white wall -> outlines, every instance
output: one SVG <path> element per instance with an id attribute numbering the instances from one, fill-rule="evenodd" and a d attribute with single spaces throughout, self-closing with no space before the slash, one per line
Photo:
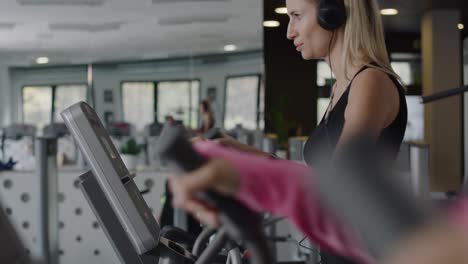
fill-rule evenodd
<path id="1" fill-rule="evenodd" d="M 255 74 L 263 74 L 263 54 L 258 52 L 238 55 L 231 55 L 225 59 L 218 59 L 210 61 L 203 58 L 197 58 L 191 61 L 187 60 L 169 61 L 146 63 L 96 65 L 93 72 L 96 104 L 95 108 L 102 119 L 105 111 L 113 111 L 116 120 L 121 120 L 123 115 L 121 107 L 121 82 L 126 81 L 153 81 L 187 79 L 199 79 L 201 83 L 201 98 L 205 98 L 208 87 L 217 87 L 217 98 L 215 108 L 217 122 L 222 122 L 223 112 L 222 114 L 226 76 L 234 75 Z M 81 66 L 61 68 L 50 68 L 12 69 L 11 74 L 11 104 L 10 109 L 21 109 L 21 88 L 27 85 L 43 85 L 77 83 L 86 83 L 86 66 Z M 114 101 L 111 105 L 104 103 L 104 93 L 105 89 L 113 89 Z M 21 122 L 21 113 L 15 110 L 11 115 L 11 120 Z"/>

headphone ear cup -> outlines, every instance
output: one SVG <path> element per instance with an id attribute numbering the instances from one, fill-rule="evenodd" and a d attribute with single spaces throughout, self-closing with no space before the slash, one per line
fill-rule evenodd
<path id="1" fill-rule="evenodd" d="M 346 11 L 343 0 L 318 0 L 317 16 L 317 20 L 319 25 L 324 29 L 332 31 L 337 29 L 345 24 L 347 16 Z M 359 0 L 357 1 L 363 1 Z"/>

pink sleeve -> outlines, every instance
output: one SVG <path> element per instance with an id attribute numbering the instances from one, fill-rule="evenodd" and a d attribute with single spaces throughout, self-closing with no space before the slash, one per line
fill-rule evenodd
<path id="1" fill-rule="evenodd" d="M 346 231 L 345 226 L 338 223 L 333 216 L 321 208 L 313 189 L 313 174 L 308 167 L 297 163 L 285 160 L 276 160 L 225 148 L 213 142 L 199 142 L 195 146 L 200 153 L 208 158 L 221 158 L 230 162 L 235 168 L 240 178 L 240 189 L 236 197 L 251 209 L 262 212 L 270 212 L 278 216 L 286 217 L 313 242 L 322 249 L 330 251 L 342 256 L 348 257 L 363 263 L 373 263 L 372 258 L 362 249 L 358 240 L 353 237 L 350 231 Z"/>

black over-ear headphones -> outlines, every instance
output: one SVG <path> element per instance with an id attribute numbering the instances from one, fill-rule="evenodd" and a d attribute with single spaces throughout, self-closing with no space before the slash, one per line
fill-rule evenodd
<path id="1" fill-rule="evenodd" d="M 318 0 L 317 11 L 317 16 L 318 24 L 324 29 L 332 31 L 337 29 L 343 25 L 346 21 L 347 17 L 345 5 L 343 0 Z M 363 0 L 356 0 L 361 1 Z"/>

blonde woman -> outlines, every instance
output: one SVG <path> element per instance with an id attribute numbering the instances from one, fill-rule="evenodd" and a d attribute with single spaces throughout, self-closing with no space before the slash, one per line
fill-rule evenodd
<path id="1" fill-rule="evenodd" d="M 287 38 L 292 40 L 297 50 L 305 60 L 324 59 L 330 66 L 336 78 L 336 82 L 332 88 L 330 104 L 325 115 L 319 125 L 311 134 L 304 149 L 305 162 L 313 168 L 321 160 L 332 160 L 334 153 L 351 139 L 362 134 L 370 135 L 379 147 L 384 147 L 392 159 L 396 156 L 404 135 L 407 119 L 407 111 L 403 88 L 398 77 L 391 68 L 385 45 L 381 18 L 376 0 L 286 0 L 290 21 L 288 27 Z M 197 200 L 194 194 L 201 190 L 212 189 L 234 196 L 251 208 L 261 211 L 268 211 L 287 217 L 325 252 L 322 257 L 322 263 L 329 264 L 358 263 L 369 263 L 374 260 L 367 254 L 358 237 L 353 235 L 350 229 L 338 224 L 334 218 L 321 209 L 313 188 L 313 179 L 307 167 L 284 161 L 268 159 L 265 154 L 258 150 L 229 139 L 221 139 L 219 143 L 201 142 L 196 147 L 204 155 L 212 159 L 208 165 L 193 173 L 192 177 L 171 180 L 171 187 L 174 193 L 174 204 L 195 214 L 201 221 L 213 225 L 217 225 L 217 215 Z M 219 145 L 228 146 L 232 149 L 225 149 Z"/>

